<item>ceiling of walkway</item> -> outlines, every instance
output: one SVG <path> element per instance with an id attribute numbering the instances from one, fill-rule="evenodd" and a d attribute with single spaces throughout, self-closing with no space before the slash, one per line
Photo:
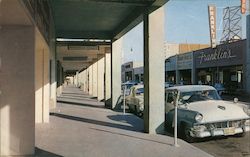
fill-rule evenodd
<path id="1" fill-rule="evenodd" d="M 57 56 L 57 60 L 58 60 L 61 62 L 65 72 L 79 71 L 86 68 L 90 65 L 94 63 L 100 59 L 104 57 L 105 53 L 110 53 L 110 46 L 106 45 L 96 46 L 64 46 L 62 45 L 57 47 L 57 51 L 59 52 Z"/>
<path id="2" fill-rule="evenodd" d="M 114 40 L 118 39 L 142 21 L 143 13 L 147 10 L 151 12 L 165 4 L 169 0 L 51 0 L 52 10 L 54 18 L 57 38 L 72 39 L 103 39 Z M 94 46 L 99 47 L 99 50 L 86 50 L 88 46 L 91 48 L 92 45 L 85 45 L 93 42 L 78 42 L 76 45 L 76 42 L 65 42 L 61 44 L 63 42 L 58 42 L 57 47 L 57 52 L 60 60 L 65 71 L 76 70 L 84 69 L 85 68 L 92 64 L 100 58 L 100 56 L 104 56 L 104 52 L 101 47 L 110 47 L 110 43 L 105 46 L 99 46 L 104 43 L 98 44 L 94 42 Z M 70 57 L 67 61 L 65 57 Z"/>
<path id="3" fill-rule="evenodd" d="M 166 0 L 51 0 L 52 10 L 54 17 L 56 29 L 56 36 L 62 38 L 90 38 L 109 39 L 118 38 L 125 33 L 131 29 L 140 22 L 142 21 L 142 14 L 147 7 L 151 12 L 164 4 L 168 1 Z"/>

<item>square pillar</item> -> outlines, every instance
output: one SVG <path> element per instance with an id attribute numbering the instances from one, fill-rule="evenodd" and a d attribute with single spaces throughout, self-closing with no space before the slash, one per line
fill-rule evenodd
<path id="1" fill-rule="evenodd" d="M 63 82 L 63 69 L 61 64 L 58 60 L 57 63 L 57 96 L 60 96 L 62 94 L 62 90 L 63 86 L 62 88 Z M 73 82 L 73 79 L 72 80 Z"/>
<path id="2" fill-rule="evenodd" d="M 82 88 L 84 93 L 85 93 L 89 92 L 87 90 L 88 88 L 87 87 L 88 85 L 87 84 L 88 74 L 87 69 L 83 71 L 83 88 Z"/>
<path id="3" fill-rule="evenodd" d="M 97 67 L 98 63 L 99 62 L 95 62 L 93 65 L 93 69 L 92 67 L 93 73 L 92 71 L 93 77 L 93 94 L 91 94 L 95 97 L 99 96 L 98 95 L 98 83 L 97 78 L 98 80 L 97 76 L 98 78 L 98 65 Z"/>
<path id="4" fill-rule="evenodd" d="M 77 70 L 76 74 L 75 78 L 76 76 L 76 87 L 79 87 L 79 72 Z"/>
<path id="5" fill-rule="evenodd" d="M 48 123 L 49 121 L 49 113 L 50 93 L 50 78 L 49 80 L 50 75 L 49 58 L 50 58 L 49 49 L 47 44 L 38 30 L 36 28 L 35 45 L 35 114 L 36 118 L 35 119 L 36 123 Z"/>
<path id="6" fill-rule="evenodd" d="M 35 60 L 34 62 L 35 54 L 34 56 L 35 48 L 35 32 L 33 26 L 2 26 L 0 29 L 0 55 L 1 59 L 0 72 L 0 86 L 1 84 L 0 100 L 0 156 L 25 155 L 34 154 L 35 144 L 35 73 Z"/>
<path id="7" fill-rule="evenodd" d="M 105 105 L 106 107 L 110 107 L 111 105 L 111 53 L 109 52 L 110 53 L 105 53 L 105 93 L 104 91 L 105 95 Z"/>
<path id="8" fill-rule="evenodd" d="M 165 91 L 164 88 L 165 70 L 164 41 L 164 9 L 165 8 L 161 7 L 149 15 L 146 12 L 144 15 L 144 106 L 145 104 L 144 111 L 144 126 L 145 132 L 152 134 L 159 133 L 164 133 L 165 107 L 164 95 Z"/>
<path id="9" fill-rule="evenodd" d="M 192 58 L 192 63 L 191 76 L 191 80 L 193 85 L 196 84 L 197 84 L 196 70 L 196 68 L 195 64 L 194 59 L 193 60 Z M 192 54 L 193 58 L 194 58 L 194 55 L 192 51 Z"/>
<path id="10" fill-rule="evenodd" d="M 88 68 L 89 70 L 88 69 L 89 74 L 88 87 L 89 91 L 88 89 L 89 92 L 89 95 L 93 95 L 93 65 L 92 65 Z"/>
<path id="11" fill-rule="evenodd" d="M 105 70 L 104 61 L 105 59 L 103 58 L 99 60 L 98 63 L 98 81 L 97 79 L 98 83 L 97 82 L 98 88 L 97 86 L 98 90 L 98 94 L 97 92 L 98 96 L 97 97 L 99 101 L 103 100 L 104 98 L 104 68 Z"/>
<path id="12" fill-rule="evenodd" d="M 50 87 L 50 107 L 51 109 L 56 108 L 56 90 L 57 86 L 56 75 L 56 62 L 55 58 L 52 58 L 50 62 L 51 62 L 50 66 L 51 64 L 50 71 L 51 69 L 50 73 L 51 77 L 50 75 L 51 78 Z"/>
<path id="13" fill-rule="evenodd" d="M 121 63 L 122 45 L 122 38 L 120 38 L 112 43 L 111 58 L 111 96 L 112 98 L 111 105 L 112 103 L 111 108 L 114 109 L 119 98 L 121 94 Z"/>

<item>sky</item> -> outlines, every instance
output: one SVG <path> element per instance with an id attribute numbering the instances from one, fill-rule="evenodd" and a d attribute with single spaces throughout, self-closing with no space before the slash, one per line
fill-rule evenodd
<path id="1" fill-rule="evenodd" d="M 217 8 L 217 25 L 216 23 L 217 31 L 217 42 L 219 42 L 222 34 L 222 26 L 223 8 L 229 6 L 240 6 L 240 0 L 170 0 L 164 5 L 165 15 L 165 41 L 169 43 L 194 43 L 209 44 L 210 42 L 209 28 L 208 13 L 208 4 L 215 4 Z M 130 61 L 143 61 L 143 24 L 141 23 L 129 32 L 123 36 L 123 49 L 122 62 L 124 63 Z M 245 39 L 245 24 L 245 14 L 242 17 L 242 35 Z"/>

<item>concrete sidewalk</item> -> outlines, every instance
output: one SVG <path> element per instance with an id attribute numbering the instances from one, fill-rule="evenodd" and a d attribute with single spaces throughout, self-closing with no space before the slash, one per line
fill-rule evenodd
<path id="1" fill-rule="evenodd" d="M 124 115 L 121 113 L 115 112 L 105 108 L 103 103 L 97 101 L 92 97 L 84 94 L 77 88 L 70 87 L 66 88 L 62 96 L 58 98 L 57 108 L 51 111 L 50 122 L 49 124 L 36 124 L 36 148 L 37 146 L 36 156 L 49 156 L 88 157 L 167 157 L 209 157 L 210 155 L 191 145 L 181 140 L 178 140 L 180 147 L 173 147 L 173 138 L 165 135 L 151 135 L 143 133 L 143 120 L 131 114 Z"/>

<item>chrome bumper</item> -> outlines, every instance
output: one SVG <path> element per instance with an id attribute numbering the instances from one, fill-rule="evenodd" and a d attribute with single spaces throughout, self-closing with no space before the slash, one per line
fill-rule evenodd
<path id="1" fill-rule="evenodd" d="M 192 130 L 191 128 L 190 134 L 192 137 L 199 138 L 209 137 L 220 136 L 224 136 L 233 135 L 241 133 L 250 131 L 250 126 L 242 126 L 244 127 L 230 128 L 219 128 L 211 130 L 202 130 L 204 131 Z"/>

